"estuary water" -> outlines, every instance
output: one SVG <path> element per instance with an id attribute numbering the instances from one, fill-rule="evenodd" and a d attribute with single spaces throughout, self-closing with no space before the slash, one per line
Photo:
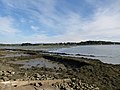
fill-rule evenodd
<path id="1" fill-rule="evenodd" d="M 82 57 L 94 59 L 98 59 L 105 63 L 114 64 L 120 64 L 120 45 L 84 45 L 82 46 L 78 46 L 67 48 L 66 48 L 59 49 L 53 52 L 57 52 L 62 53 L 73 54 L 74 55 L 79 54 L 80 57 Z"/>

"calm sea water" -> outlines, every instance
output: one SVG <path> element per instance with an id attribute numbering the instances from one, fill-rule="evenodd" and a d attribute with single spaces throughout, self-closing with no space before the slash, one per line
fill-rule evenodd
<path id="1" fill-rule="evenodd" d="M 118 64 L 120 64 L 120 45 L 84 45 L 82 46 L 78 46 L 67 48 L 58 48 L 54 47 L 50 48 L 52 47 L 45 48 L 38 46 L 26 46 L 20 47 L 22 46 L 18 47 L 20 46 L 17 47 L 13 46 L 8 46 L 4 47 L 0 46 L 0 48 L 4 48 L 15 49 L 21 49 L 36 50 L 45 50 L 53 52 L 66 53 L 76 55 L 74 54 L 79 54 L 84 55 L 80 57 L 83 57 L 95 59 L 98 59 L 105 63 Z"/>
<path id="2" fill-rule="evenodd" d="M 79 46 L 67 48 L 57 49 L 59 50 L 53 51 L 55 52 L 66 53 L 75 55 L 73 54 L 79 54 L 84 55 L 82 57 L 90 58 L 94 59 L 98 59 L 105 63 L 118 64 L 120 64 L 120 45 L 87 45 L 85 46 Z"/>

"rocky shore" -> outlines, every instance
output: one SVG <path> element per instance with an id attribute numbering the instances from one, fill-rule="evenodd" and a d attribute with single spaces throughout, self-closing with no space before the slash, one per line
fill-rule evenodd
<path id="1" fill-rule="evenodd" d="M 1 49 L 0 52 L 0 57 L 3 57 L 1 58 L 0 59 L 0 90 L 9 90 L 10 86 L 12 89 L 13 90 L 20 90 L 18 89 L 27 90 L 119 90 L 120 88 L 120 65 L 116 65 L 108 64 L 102 62 L 98 60 L 94 60 L 83 58 L 76 57 L 62 56 L 59 54 L 52 53 L 41 51 L 23 50 L 19 49 L 7 50 L 9 49 Z M 55 66 L 50 68 L 46 66 L 46 65 L 43 61 L 44 59 L 58 66 L 56 68 Z M 31 64 L 30 59 L 34 59 L 34 63 L 38 63 L 38 60 L 43 60 L 40 62 L 43 62 L 44 66 L 40 66 L 40 64 L 35 64 L 33 67 Z M 30 66 L 29 68 L 21 67 L 24 66 L 24 63 L 20 64 L 14 62 L 19 62 L 17 61 L 28 62 Z M 9 54 L 10 56 L 12 53 L 12 57 L 4 57 Z M 16 54 L 20 54 L 20 56 L 16 56 Z M 20 85 L 20 82 L 21 83 L 23 84 Z M 10 63 L 13 62 L 15 63 Z M 25 57 L 24 55 L 25 53 Z"/>

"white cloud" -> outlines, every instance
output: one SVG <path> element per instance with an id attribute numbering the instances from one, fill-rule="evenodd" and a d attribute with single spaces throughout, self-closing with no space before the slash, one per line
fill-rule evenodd
<path id="1" fill-rule="evenodd" d="M 106 39 L 113 40 L 111 39 L 117 37 L 116 40 L 118 37 L 119 35 L 120 37 L 120 24 L 119 26 L 120 22 L 120 14 L 119 9 L 120 11 L 120 6 L 118 4 L 119 1 L 117 0 L 115 3 L 115 1 L 110 4 L 110 5 L 106 7 L 102 6 L 104 7 L 99 7 L 95 13 L 91 21 L 87 21 L 84 28 L 85 30 L 86 35 L 88 35 L 88 37 L 96 38 L 96 37 L 102 40 L 102 39 Z"/>
<path id="2" fill-rule="evenodd" d="M 20 30 L 17 30 L 14 26 L 15 22 L 14 24 L 14 19 L 13 19 L 10 17 L 0 17 L 0 34 L 14 34 L 18 32 Z"/>
<path id="3" fill-rule="evenodd" d="M 55 36 L 47 36 L 47 34 L 39 34 L 32 36 L 34 37 L 30 39 L 32 40 L 36 39 L 34 40 L 41 42 L 62 42 L 73 41 L 90 40 L 115 40 L 115 36 L 116 37 L 120 36 L 120 11 L 119 13 L 120 6 L 116 3 L 118 2 L 114 2 L 113 4 L 108 5 L 104 7 L 97 5 L 97 7 L 96 11 L 95 11 L 90 19 L 85 19 L 80 16 L 81 15 L 72 11 L 67 11 L 68 14 L 64 15 L 65 16 L 60 15 L 56 15 L 53 11 L 54 9 L 46 16 L 43 12 L 43 15 L 36 15 L 40 17 L 40 22 L 41 22 L 50 27 L 52 27 L 55 29 L 50 32 L 57 30 L 57 32 L 61 34 L 59 34 Z M 54 8 L 56 7 L 51 7 Z M 48 17 L 49 16 L 51 17 Z"/>
<path id="4" fill-rule="evenodd" d="M 33 31 L 37 31 L 39 28 L 40 27 L 36 26 L 32 25 L 31 28 Z"/>
<path id="5" fill-rule="evenodd" d="M 56 4 L 57 6 L 56 0 L 31 0 L 33 1 L 25 0 L 4 0 L 4 3 L 8 3 L 8 8 L 15 9 L 16 11 L 16 8 L 23 11 L 26 13 L 31 14 L 28 16 L 31 16 L 33 20 L 35 19 L 39 23 L 44 24 L 46 27 L 51 28 L 49 32 L 56 32 L 60 34 L 53 36 L 49 36 L 46 34 L 48 33 L 47 30 L 45 30 L 43 31 L 47 33 L 41 34 L 41 33 L 34 34 L 30 36 L 24 36 L 24 39 L 22 39 L 26 41 L 47 42 L 55 42 L 74 41 L 79 41 L 84 39 L 88 40 L 88 39 L 92 40 L 96 39 L 103 40 L 103 39 L 110 40 L 113 38 L 120 36 L 120 7 L 119 5 L 120 1 L 118 0 L 105 0 L 106 2 L 110 2 L 105 4 L 103 1 L 93 0 L 86 0 L 89 4 L 95 7 L 94 13 L 92 13 L 92 17 L 87 18 L 82 18 L 81 14 L 73 11 L 64 7 L 64 11 L 66 11 L 66 14 L 63 15 L 59 13 L 60 12 L 56 10 Z M 0 20 L 0 27 L 0 32 L 4 33 L 8 32 L 9 33 L 16 33 L 17 30 L 13 27 L 13 20 L 11 19 L 5 18 Z M 33 30 L 39 30 L 39 28 L 40 27 L 32 25 L 31 28 Z M 7 23 L 3 25 L 2 24 L 1 22 Z M 6 29 L 5 29 L 6 26 L 8 28 Z M 1 28 L 5 28 L 4 29 L 1 29 Z M 79 7 L 78 10 L 79 12 Z"/>

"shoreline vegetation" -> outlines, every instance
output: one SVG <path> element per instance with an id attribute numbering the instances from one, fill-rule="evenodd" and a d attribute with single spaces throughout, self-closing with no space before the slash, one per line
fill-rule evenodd
<path id="1" fill-rule="evenodd" d="M 55 53 L 44 51 L 25 50 L 23 49 L 0 49 L 0 90 L 7 90 L 12 87 L 12 90 L 21 90 L 19 89 L 26 90 L 31 90 L 29 89 L 36 90 L 84 90 L 119 90 L 120 88 L 120 64 L 115 65 L 111 64 L 104 63 L 99 60 L 95 59 L 89 59 L 82 57 L 77 57 L 63 56 L 61 55 L 65 55 L 65 53 L 59 54 L 60 53 Z M 57 66 L 52 67 L 47 64 L 52 63 L 51 65 L 57 64 L 55 65 Z M 41 65 L 38 61 L 42 62 L 43 63 L 42 67 Z M 25 67 L 29 65 L 29 68 Z M 47 62 L 43 62 L 46 61 L 47 59 Z"/>
<path id="2" fill-rule="evenodd" d="M 46 46 L 51 45 L 49 46 L 53 45 L 51 46 L 62 45 L 120 45 L 120 42 L 116 42 L 106 41 L 82 41 L 80 42 L 65 42 L 61 43 L 63 42 L 59 43 L 33 43 L 35 44 L 31 43 L 27 43 L 17 44 L 2 44 L 1 42 L 0 46 L 37 46 L 41 45 Z"/>

